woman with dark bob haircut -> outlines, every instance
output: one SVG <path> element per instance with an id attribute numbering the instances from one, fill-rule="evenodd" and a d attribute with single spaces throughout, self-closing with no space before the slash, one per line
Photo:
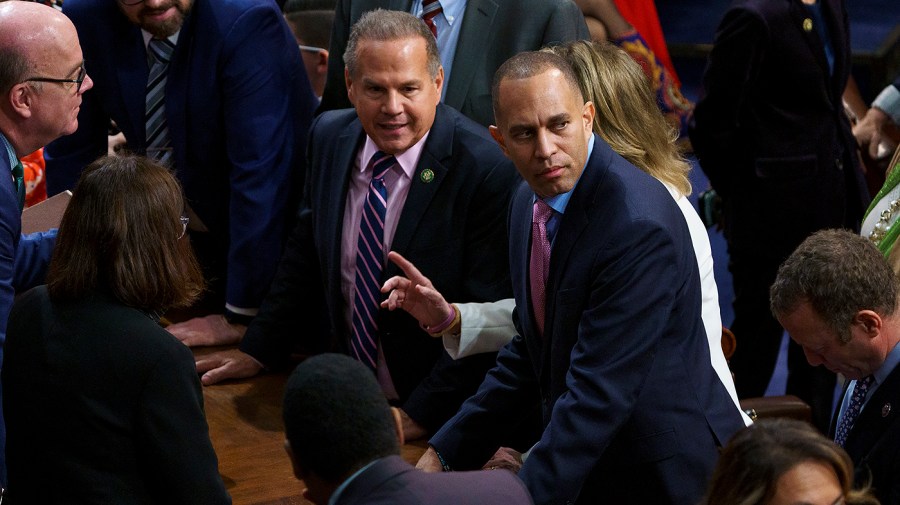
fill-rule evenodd
<path id="1" fill-rule="evenodd" d="M 85 168 L 63 217 L 45 285 L 27 292 L 17 300 L 11 312 L 2 381 L 8 433 L 8 495 L 15 503 L 168 504 L 226 504 L 231 502 L 219 473 L 203 410 L 203 399 L 191 351 L 158 324 L 160 314 L 169 308 L 189 305 L 204 289 L 203 278 L 184 231 L 182 190 L 170 171 L 141 156 L 104 157 Z"/>
<path id="2" fill-rule="evenodd" d="M 814 505 L 878 505 L 878 501 L 868 490 L 856 491 L 851 489 L 853 481 L 853 467 L 851 459 L 841 447 L 824 437 L 806 422 L 788 419 L 764 419 L 738 432 L 724 449 L 715 469 L 704 505 L 784 505 L 800 503 Z"/>

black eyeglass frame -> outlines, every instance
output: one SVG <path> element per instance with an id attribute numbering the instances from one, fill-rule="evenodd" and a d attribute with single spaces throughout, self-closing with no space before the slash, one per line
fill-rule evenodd
<path id="1" fill-rule="evenodd" d="M 77 84 L 76 90 L 76 94 L 79 93 L 83 83 L 87 76 L 84 62 L 81 62 L 80 69 L 77 79 L 63 79 L 44 77 L 33 77 L 25 79 L 21 82 L 40 82 L 63 83 L 73 83 Z"/>

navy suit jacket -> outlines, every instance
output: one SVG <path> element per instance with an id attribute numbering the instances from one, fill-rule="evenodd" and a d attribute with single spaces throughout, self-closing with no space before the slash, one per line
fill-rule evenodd
<path id="1" fill-rule="evenodd" d="M 235 307 L 257 308 L 274 274 L 299 197 L 303 171 L 303 148 L 315 103 L 296 44 L 274 2 L 254 0 L 194 0 L 190 15 L 184 21 L 170 65 L 166 90 L 166 112 L 174 157 L 173 165 L 189 204 L 210 231 L 215 258 L 201 257 L 205 265 L 226 265 L 214 274 L 227 276 L 226 301 Z M 94 88 L 84 95 L 77 132 L 50 144 L 46 150 L 49 194 L 72 188 L 84 166 L 106 151 L 109 120 L 113 119 L 126 137 L 130 151 L 145 151 L 145 91 L 148 72 L 146 52 L 140 28 L 127 20 L 115 3 L 104 0 L 71 0 L 64 10 L 76 26 Z"/>
<path id="2" fill-rule="evenodd" d="M 517 477 L 508 471 L 490 471 L 447 473 L 427 473 L 417 470 L 398 456 L 391 456 L 377 461 L 354 479 L 341 493 L 334 505 L 531 505 L 532 501 L 525 487 Z"/>
<path id="3" fill-rule="evenodd" d="M 449 300 L 479 302 L 511 297 L 506 248 L 505 214 L 519 175 L 484 128 L 447 106 L 438 105 L 435 119 L 414 174 L 391 247 L 415 264 Z M 271 290 L 241 343 L 241 349 L 271 368 L 281 364 L 298 343 L 306 352 L 348 352 L 347 306 L 341 291 L 341 236 L 350 172 L 365 135 L 354 109 L 324 113 L 315 120 L 310 136 L 310 171 L 297 226 L 292 234 Z M 406 312 L 381 310 L 377 316 L 378 334 L 390 374 L 405 411 L 420 424 L 433 431 L 457 411 L 460 404 L 478 387 L 496 357 L 492 352 L 455 361 L 444 351 L 441 340 L 429 337 Z M 381 280 L 402 274 L 393 263 L 386 264 Z M 433 180 L 421 177 L 424 170 L 433 172 Z"/>
<path id="4" fill-rule="evenodd" d="M 731 246 L 752 253 L 786 257 L 806 236 L 819 229 L 845 226 L 857 229 L 868 198 L 859 169 L 855 143 L 841 101 L 851 68 L 848 19 L 842 0 L 819 1 L 834 54 L 834 69 L 830 74 L 823 43 L 814 23 L 807 31 L 803 25 L 812 18 L 800 0 L 736 0 L 720 23 L 704 77 L 704 91 L 696 106 L 690 130 L 691 141 L 703 170 L 725 201 L 726 231 Z"/>
<path id="5" fill-rule="evenodd" d="M 900 505 L 900 445 L 900 367 L 896 367 L 868 400 L 865 407 L 856 420 L 845 442 L 844 448 L 850 456 L 854 464 L 856 485 L 860 486 L 870 482 L 879 501 L 884 505 Z M 834 439 L 840 408 L 837 407 L 830 431 L 830 438 Z M 843 396 L 837 405 L 840 406 L 843 401 Z M 848 392 L 845 386 L 844 395 Z"/>
<path id="6" fill-rule="evenodd" d="M 532 51 L 552 43 L 586 39 L 590 36 L 581 11 L 571 0 L 467 0 L 449 82 L 444 83 L 446 90 L 443 102 L 484 126 L 493 124 L 493 110 L 491 98 L 491 87 L 495 71 L 509 58 L 523 51 Z M 352 26 L 365 12 L 378 8 L 410 12 L 413 0 L 340 0 L 337 4 L 331 38 L 327 78 L 320 111 L 351 107 L 347 94 L 342 56 L 346 49 Z"/>
<path id="7" fill-rule="evenodd" d="M 3 142 L 0 140 L 0 366 L 3 359 L 3 345 L 6 339 L 7 322 L 16 292 L 21 292 L 43 282 L 56 238 L 56 230 L 24 236 L 21 233 L 21 212 L 18 205 L 18 195 L 11 176 L 11 167 Z M 6 484 L 5 446 L 6 434 L 2 411 L 0 407 L 0 483 Z"/>
<path id="8" fill-rule="evenodd" d="M 517 417 L 537 403 L 542 407 L 545 430 L 519 473 L 537 503 L 695 503 L 702 497 L 722 444 L 744 425 L 710 363 L 708 346 L 701 319 L 699 274 L 687 226 L 666 188 L 624 160 L 596 135 L 592 155 L 563 215 L 552 248 L 547 286 L 545 336 L 539 336 L 535 331 L 528 279 L 533 193 L 524 183 L 513 199 L 510 216 L 510 261 L 516 304 L 514 320 L 519 333 L 498 355 L 497 364 L 476 394 L 430 441 L 452 468 L 465 469 L 482 465 L 497 448 L 496 441 Z"/>

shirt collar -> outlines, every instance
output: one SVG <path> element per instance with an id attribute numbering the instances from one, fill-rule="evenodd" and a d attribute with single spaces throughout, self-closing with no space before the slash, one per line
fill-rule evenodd
<path id="1" fill-rule="evenodd" d="M 380 458 L 372 461 L 358 470 L 343 482 L 341 484 L 332 494 L 328 501 L 328 505 L 334 505 L 338 500 L 342 492 L 348 487 L 351 482 L 366 470 L 373 465 L 379 461 L 384 458 Z"/>
<path id="2" fill-rule="evenodd" d="M 149 43 L 154 37 L 154 36 L 145 30 L 141 29 L 142 34 L 145 47 L 145 51 L 148 47 Z M 180 30 L 167 38 L 174 46 L 176 46 L 180 32 Z"/>
<path id="3" fill-rule="evenodd" d="M 10 163 L 10 167 L 15 167 L 19 163 L 18 158 L 10 143 L 2 133 L 0 133 L 0 140 L 5 148 Z"/>
<path id="4" fill-rule="evenodd" d="M 887 379 L 890 374 L 900 363 L 900 344 L 894 346 L 889 353 L 881 367 L 873 373 L 877 384 L 881 384 Z"/>
<path id="5" fill-rule="evenodd" d="M 442 6 L 444 16 L 449 25 L 453 25 L 456 19 L 458 19 L 464 12 L 466 4 L 466 0 L 440 0 L 441 8 Z"/>
<path id="6" fill-rule="evenodd" d="M 408 178 L 411 179 L 419 162 L 425 143 L 430 133 L 430 129 L 418 142 L 403 152 L 394 155 L 401 168 L 402 173 Z M 364 172 L 370 159 L 379 149 L 372 139 L 366 134 L 366 140 L 363 148 L 361 162 L 359 168 L 360 172 Z"/>
<path id="7" fill-rule="evenodd" d="M 544 202 L 558 214 L 563 214 L 573 193 L 585 171 L 591 157 L 594 146 L 594 135 L 591 135 L 588 144 L 588 150 L 586 160 L 578 179 L 572 189 L 568 192 L 544 199 Z M 535 194 L 535 200 L 537 197 Z"/>

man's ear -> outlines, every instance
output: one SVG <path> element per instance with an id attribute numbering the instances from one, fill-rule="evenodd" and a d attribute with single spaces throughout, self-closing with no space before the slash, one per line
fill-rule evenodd
<path id="1" fill-rule="evenodd" d="M 861 310 L 854 316 L 853 323 L 861 326 L 869 338 L 874 338 L 881 334 L 883 324 L 883 320 L 879 314 L 872 310 L 864 309 L 866 310 Z"/>
<path id="2" fill-rule="evenodd" d="M 583 118 L 585 130 L 589 133 L 593 133 L 593 123 L 596 112 L 595 107 L 592 101 L 586 101 L 583 107 Z"/>
<path id="3" fill-rule="evenodd" d="M 6 97 L 13 113 L 23 118 L 29 118 L 32 114 L 33 101 L 35 97 L 34 89 L 27 83 L 22 82 L 17 84 L 12 87 Z"/>
<path id="4" fill-rule="evenodd" d="M 402 419 L 401 414 L 399 409 L 395 407 L 391 407 L 391 411 L 394 419 L 395 425 L 395 430 L 398 441 L 401 447 L 405 442 L 402 426 Z"/>
<path id="5" fill-rule="evenodd" d="M 492 137 L 497 143 L 500 147 L 503 153 L 508 156 L 508 151 L 505 145 L 505 140 L 503 136 L 498 127 L 494 125 L 489 125 L 489 131 Z"/>
<path id="6" fill-rule="evenodd" d="M 316 72 L 322 75 L 327 74 L 327 69 L 329 56 L 329 52 L 323 49 L 317 53 L 318 55 L 318 61 L 316 65 Z"/>

